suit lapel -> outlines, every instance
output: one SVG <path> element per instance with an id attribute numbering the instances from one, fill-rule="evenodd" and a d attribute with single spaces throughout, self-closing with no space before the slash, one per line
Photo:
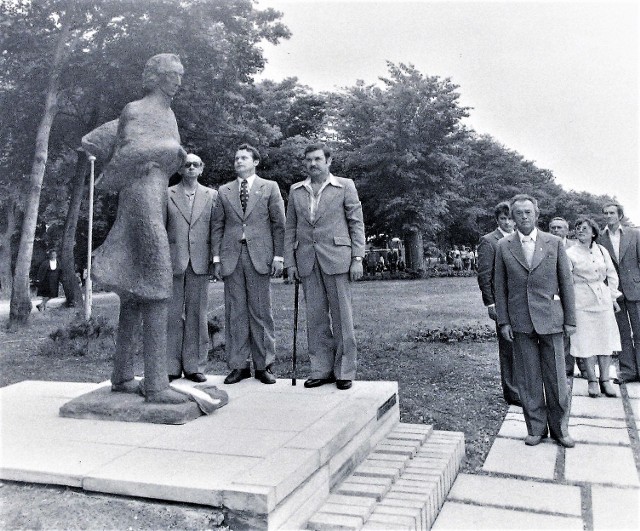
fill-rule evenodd
<path id="1" fill-rule="evenodd" d="M 607 231 L 602 235 L 601 240 L 601 244 L 606 248 L 610 255 L 612 260 L 617 268 L 618 264 L 618 260 L 615 253 L 613 249 L 613 245 L 609 236 L 609 232 Z"/>
<path id="2" fill-rule="evenodd" d="M 328 184 L 323 191 L 320 200 L 318 207 L 315 213 L 314 223 L 318 221 L 328 210 L 328 205 L 331 204 L 338 195 L 341 189 L 332 185 L 333 184 Z"/>
<path id="3" fill-rule="evenodd" d="M 238 180 L 234 178 L 234 181 L 226 185 L 227 187 L 224 193 L 230 204 L 240 218 L 243 219 L 244 217 L 244 213 L 241 204 L 239 194 L 239 187 Z"/>
<path id="4" fill-rule="evenodd" d="M 198 183 L 196 190 L 193 207 L 191 215 L 191 223 L 193 224 L 199 217 L 202 213 L 207 202 L 208 197 L 207 188 L 199 184 Z"/>
<path id="5" fill-rule="evenodd" d="M 530 269 L 527 263 L 517 232 L 514 232 L 512 235 L 508 236 L 508 248 L 514 257 L 524 268 L 528 270 Z"/>
<path id="6" fill-rule="evenodd" d="M 496 241 L 499 241 L 504 237 L 501 231 L 497 229 L 492 233 L 492 234 Z"/>
<path id="7" fill-rule="evenodd" d="M 621 261 L 631 241 L 631 237 L 630 230 L 628 229 L 622 232 L 620 240 L 619 257 L 619 261 Z"/>
<path id="8" fill-rule="evenodd" d="M 291 197 L 295 197 L 294 201 L 300 204 L 302 208 L 300 210 L 305 220 L 310 224 L 310 198 L 308 192 L 304 186 L 300 186 L 293 189 L 291 193 Z"/>
<path id="9" fill-rule="evenodd" d="M 265 185 L 265 181 L 259 177 L 256 176 L 249 194 L 245 216 L 248 217 L 253 209 L 257 203 L 262 194 L 262 190 Z"/>
<path id="10" fill-rule="evenodd" d="M 535 243 L 534 253 L 532 259 L 532 263 L 530 269 L 531 271 L 538 267 L 542 261 L 545 255 L 545 249 L 548 243 L 548 241 L 544 234 L 539 229 L 538 231 L 537 239 Z"/>
<path id="11" fill-rule="evenodd" d="M 181 186 L 176 186 L 178 187 L 170 189 L 170 198 L 186 221 L 190 224 L 191 218 L 191 214 L 189 206 L 185 195 Z"/>

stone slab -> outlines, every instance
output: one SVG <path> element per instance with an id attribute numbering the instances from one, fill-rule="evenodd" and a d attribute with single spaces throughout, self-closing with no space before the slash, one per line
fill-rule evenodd
<path id="1" fill-rule="evenodd" d="M 527 434 L 526 424 L 523 415 L 509 414 L 505 418 L 498 433 L 499 437 L 515 438 L 520 439 L 524 439 Z"/>
<path id="2" fill-rule="evenodd" d="M 593 398 L 586 396 L 575 396 L 572 398 L 571 411 L 571 417 L 587 417 L 602 418 L 625 419 L 624 408 L 620 399 L 609 398 L 605 397 Z"/>
<path id="3" fill-rule="evenodd" d="M 626 388 L 627 392 L 629 398 L 636 399 L 640 399 L 640 382 L 633 382 L 626 384 Z"/>
<path id="4" fill-rule="evenodd" d="M 469 502 L 480 505 L 489 505 L 508 508 L 560 514 L 581 517 L 581 492 L 579 487 L 508 478 L 503 478 L 465 474 L 459 474 L 449 494 L 447 499 L 452 501 Z"/>
<path id="5" fill-rule="evenodd" d="M 589 418 L 579 417 L 571 417 L 569 423 L 569 428 L 572 438 L 579 443 L 595 443 L 617 445 L 629 445 L 630 443 L 626 422 L 624 420 L 614 419 Z"/>
<path id="6" fill-rule="evenodd" d="M 610 446 L 587 444 L 577 444 L 575 448 L 567 450 L 565 456 L 565 478 L 571 482 L 584 482 L 624 486 L 640 487 L 640 483 L 631 447 Z"/>
<path id="7" fill-rule="evenodd" d="M 353 504 L 346 504 L 324 503 L 319 510 L 320 513 L 336 514 L 355 516 L 362 518 L 363 522 L 367 520 L 373 510 L 373 505 L 366 507 L 368 506 Z"/>
<path id="8" fill-rule="evenodd" d="M 390 503 L 383 500 L 381 503 L 376 506 L 372 516 L 386 514 L 395 516 L 399 518 L 411 518 L 413 521 L 413 525 L 415 529 L 419 529 L 423 519 L 423 512 L 421 508 L 418 508 L 404 505 L 400 506 L 396 504 Z M 373 520 L 376 521 L 375 517 Z"/>
<path id="9" fill-rule="evenodd" d="M 636 423 L 639 424 L 640 422 L 640 399 L 629 399 L 629 402 L 631 406 Z"/>
<path id="10" fill-rule="evenodd" d="M 433 531 L 449 529 L 456 530 L 467 529 L 506 530 L 521 529 L 544 530 L 583 531 L 584 527 L 581 518 L 550 515 L 510 509 L 502 509 L 490 507 L 464 504 L 459 502 L 446 501 L 432 528 Z"/>
<path id="11" fill-rule="evenodd" d="M 605 529 L 619 530 L 628 529 L 640 529 L 640 490 L 636 489 L 624 489 L 594 486 L 591 488 L 593 523 L 594 530 Z"/>
<path id="12" fill-rule="evenodd" d="M 511 475 L 545 479 L 553 479 L 558 449 L 557 445 L 546 440 L 537 446 L 533 447 L 526 446 L 522 440 L 515 440 L 498 437 L 495 440 L 483 465 L 483 470 L 487 472 L 494 472 Z"/>
<path id="13" fill-rule="evenodd" d="M 395 530 L 402 530 L 406 529 L 411 530 L 416 530 L 416 521 L 414 517 L 383 513 L 374 511 L 373 513 L 367 522 L 367 524 L 383 524 L 388 531 Z"/>
<path id="14" fill-rule="evenodd" d="M 340 531 L 357 530 L 361 528 L 363 524 L 363 520 L 359 517 L 324 513 L 316 513 L 309 521 L 307 525 L 307 529 L 318 531 Z"/>

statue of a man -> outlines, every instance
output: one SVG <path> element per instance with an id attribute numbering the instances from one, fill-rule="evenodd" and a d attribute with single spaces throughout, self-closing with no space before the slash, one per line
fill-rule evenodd
<path id="1" fill-rule="evenodd" d="M 117 123 L 117 131 L 111 157 L 105 167 L 99 184 L 100 188 L 119 191 L 117 218 L 105 241 L 94 253 L 93 278 L 103 286 L 116 292 L 120 298 L 120 311 L 114 365 L 111 381 L 113 392 L 138 392 L 139 386 L 134 377 L 135 332 L 142 326 L 144 365 L 144 385 L 142 391 L 149 403 L 180 403 L 188 400 L 187 396 L 170 389 L 166 365 L 167 319 L 168 301 L 172 293 L 172 273 L 169 244 L 164 219 L 166 210 L 168 179 L 182 166 L 187 153 L 182 149 L 175 116 L 169 105 L 179 88 L 184 70 L 179 57 L 173 54 L 159 54 L 148 60 L 143 73 L 143 86 L 146 92 L 143 98 L 126 105 Z M 92 153 L 91 132 L 82 140 L 86 150 Z"/>

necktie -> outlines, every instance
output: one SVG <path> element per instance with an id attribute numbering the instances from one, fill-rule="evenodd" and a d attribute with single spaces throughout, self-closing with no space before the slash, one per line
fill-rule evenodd
<path id="1" fill-rule="evenodd" d="M 528 264 L 530 268 L 531 267 L 533 256 L 535 249 L 535 243 L 532 238 L 527 236 L 523 238 L 522 243 L 524 254 Z"/>
<path id="2" fill-rule="evenodd" d="M 240 199 L 243 210 L 244 211 L 246 212 L 246 210 L 248 199 L 249 194 L 248 191 L 248 186 L 247 179 L 242 179 L 241 184 L 240 195 Z"/>

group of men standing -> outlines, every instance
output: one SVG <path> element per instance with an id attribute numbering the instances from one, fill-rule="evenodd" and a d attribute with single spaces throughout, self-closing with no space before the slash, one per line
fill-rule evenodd
<path id="1" fill-rule="evenodd" d="M 563 447 L 572 448 L 575 444 L 568 432 L 571 385 L 574 361 L 570 353 L 570 336 L 576 331 L 575 304 L 572 275 L 565 248 L 570 242 L 566 237 L 570 226 L 563 218 L 554 218 L 550 224 L 550 234 L 537 229 L 539 210 L 536 199 L 526 194 L 520 194 L 496 207 L 495 216 L 498 226 L 496 230 L 482 237 L 478 249 L 478 283 L 490 318 L 496 322 L 503 393 L 507 404 L 522 406 L 528 433 L 524 443 L 534 447 L 550 434 Z M 619 204 L 604 204 L 603 211 L 607 225 L 598 242 L 610 252 L 620 280 L 621 297 L 618 302 L 622 310 L 616 316 L 622 341 L 622 350 L 619 354 L 619 373 L 615 383 L 622 384 L 640 379 L 640 231 L 620 225 L 625 213 Z"/>
<path id="2" fill-rule="evenodd" d="M 168 325 L 168 359 L 169 379 L 184 378 L 203 383 L 208 347 L 207 316 L 207 286 L 210 275 L 224 282 L 226 356 L 230 371 L 224 383 L 234 384 L 251 377 L 251 361 L 254 369 L 254 377 L 264 384 L 276 384 L 273 366 L 276 357 L 275 330 L 271 304 L 270 277 L 279 277 L 286 266 L 290 277 L 302 283 L 306 304 L 307 328 L 311 373 L 304 385 L 309 388 L 335 382 L 339 389 L 349 389 L 356 374 L 357 352 L 351 305 L 351 282 L 362 277 L 365 242 L 362 208 L 353 181 L 330 174 L 331 152 L 324 144 L 311 144 L 305 150 L 305 164 L 309 177 L 290 188 L 287 212 L 277 183 L 260 177 L 255 173 L 261 159 L 258 150 L 244 143 L 235 151 L 234 166 L 237 178 L 215 191 L 196 183 L 205 166 L 199 156 L 189 154 L 181 171 L 182 181 L 169 189 L 167 223 L 173 270 L 173 294 Z"/>

